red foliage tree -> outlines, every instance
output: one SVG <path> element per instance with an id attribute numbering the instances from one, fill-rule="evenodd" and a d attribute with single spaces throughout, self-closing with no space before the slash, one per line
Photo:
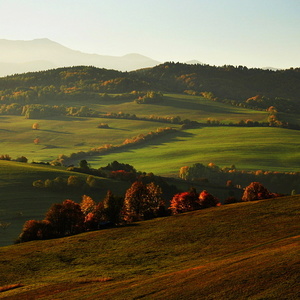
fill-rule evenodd
<path id="1" fill-rule="evenodd" d="M 58 237 L 62 237 L 64 236 L 76 234 L 84 231 L 84 215 L 79 204 L 67 199 L 61 204 L 54 204 L 49 210 L 46 214 L 45 220 L 49 222 L 53 229 L 53 234 Z"/>
<path id="2" fill-rule="evenodd" d="M 176 194 L 172 199 L 171 202 L 170 208 L 173 214 L 184 213 L 182 212 L 192 211 L 197 209 L 201 209 L 198 201 L 198 194 L 193 191 L 189 191 L 191 192 L 185 192 Z"/>
<path id="3" fill-rule="evenodd" d="M 274 197 L 274 194 L 270 193 L 261 183 L 257 182 L 252 182 L 250 185 L 245 188 L 242 198 L 242 201 L 252 201 L 257 200 L 266 199 Z"/>
<path id="4" fill-rule="evenodd" d="M 219 206 L 220 204 L 220 203 L 219 199 L 215 197 L 209 193 L 205 190 L 204 190 L 200 193 L 199 198 L 199 203 L 201 207 L 202 208 L 206 208 L 210 207 Z"/>
<path id="5" fill-rule="evenodd" d="M 40 240 L 45 239 L 52 238 L 52 229 L 51 225 L 48 221 L 42 220 L 44 221 L 28 220 L 30 221 L 26 221 L 23 227 L 23 229 L 18 239 L 18 242 L 25 242 L 33 240 Z"/>

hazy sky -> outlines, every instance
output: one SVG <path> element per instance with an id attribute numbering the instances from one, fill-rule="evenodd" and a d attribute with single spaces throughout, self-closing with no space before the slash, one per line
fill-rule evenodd
<path id="1" fill-rule="evenodd" d="M 195 59 L 211 65 L 244 65 L 250 67 L 264 67 L 269 66 L 281 68 L 300 67 L 300 0 L 162 0 L 0 0 L 0 39 L 23 40 L 30 40 L 38 38 L 48 38 L 74 50 L 105 55 L 121 56 L 130 53 L 138 53 L 160 61 L 178 61 L 183 62 Z"/>

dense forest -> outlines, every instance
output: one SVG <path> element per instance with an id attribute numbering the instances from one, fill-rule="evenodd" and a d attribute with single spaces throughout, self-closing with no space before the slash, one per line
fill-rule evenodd
<path id="1" fill-rule="evenodd" d="M 101 101 L 139 99 L 140 103 L 150 103 L 140 99 L 147 91 L 184 93 L 203 96 L 211 100 L 238 106 L 264 110 L 272 107 L 279 112 L 300 112 L 299 105 L 300 83 L 300 68 L 272 71 L 240 66 L 236 67 L 228 65 L 220 67 L 198 64 L 194 65 L 168 62 L 155 67 L 129 72 L 123 72 L 84 66 L 61 68 L 45 71 L 27 73 L 0 78 L 0 103 L 5 105 L 14 103 L 23 104 L 45 104 L 50 100 L 61 104 L 64 100 L 80 101 L 84 98 L 97 102 Z M 108 94 L 125 93 L 128 94 L 113 97 Z"/>

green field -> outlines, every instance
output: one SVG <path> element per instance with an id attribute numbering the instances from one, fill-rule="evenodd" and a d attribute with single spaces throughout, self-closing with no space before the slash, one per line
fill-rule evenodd
<path id="1" fill-rule="evenodd" d="M 155 104 L 137 104 L 132 101 L 128 102 L 116 101 L 111 101 L 112 103 L 107 101 L 100 104 L 90 104 L 91 107 L 96 110 L 102 112 L 121 112 L 133 114 L 140 116 L 146 117 L 150 115 L 154 115 L 164 117 L 180 116 L 183 119 L 195 120 L 199 122 L 206 122 L 208 118 L 216 119 L 225 123 L 234 122 L 238 122 L 241 120 L 251 119 L 255 121 L 267 121 L 268 114 L 264 111 L 258 111 L 232 106 L 217 102 L 212 101 L 199 96 L 194 96 L 178 94 L 164 94 L 164 100 L 159 105 Z"/>
<path id="2" fill-rule="evenodd" d="M 253 128 L 217 127 L 209 128 L 205 127 L 201 129 L 182 131 L 176 135 L 167 136 L 154 141 L 149 147 L 142 146 L 140 150 L 131 150 L 120 155 L 115 153 L 103 158 L 92 158 L 92 162 L 97 166 L 103 166 L 102 160 L 113 161 L 118 156 L 121 160 L 134 165 L 139 169 L 166 175 L 175 175 L 180 166 L 197 162 L 212 162 L 222 165 L 235 164 L 241 168 L 253 169 L 288 170 L 297 171 L 299 167 L 299 156 L 297 152 L 299 138 L 298 131 L 286 130 L 275 128 Z M 29 120 L 19 116 L 0 115 L 0 135 L 1 145 L 0 154 L 8 154 L 12 157 L 26 156 L 29 161 L 51 161 L 61 154 L 69 155 L 74 152 L 85 151 L 106 144 L 119 145 L 127 138 L 154 131 L 160 127 L 171 126 L 178 129 L 180 125 L 148 121 L 117 119 L 68 117 L 64 116 L 40 120 Z M 87 100 L 84 104 L 100 112 L 121 112 L 135 114 L 139 117 L 147 117 L 151 115 L 163 117 L 180 116 L 182 120 L 186 118 L 200 122 L 206 122 L 208 118 L 218 120 L 226 124 L 243 120 L 251 119 L 255 121 L 265 122 L 269 116 L 266 111 L 258 111 L 227 105 L 209 100 L 201 97 L 175 94 L 167 94 L 164 101 L 160 105 L 148 104 L 137 104 L 133 102 L 115 101 L 100 102 L 96 104 Z M 96 126 L 101 122 L 109 124 L 110 129 L 101 129 Z M 32 125 L 35 121 L 40 124 L 40 130 L 32 130 Z M 298 121 L 297 116 L 291 115 L 292 122 Z M 41 142 L 37 145 L 33 142 L 37 137 Z M 66 105 L 74 105 L 73 102 Z"/>
<path id="3" fill-rule="evenodd" d="M 0 154 L 8 154 L 14 158 L 23 155 L 27 157 L 29 161 L 50 161 L 56 158 L 60 154 L 64 154 L 68 155 L 74 152 L 83 151 L 88 151 L 93 147 L 97 147 L 106 144 L 111 144 L 115 145 L 120 144 L 127 138 L 133 137 L 142 133 L 146 134 L 150 131 L 154 131 L 158 128 L 168 126 L 168 124 L 155 122 L 145 121 L 92 118 L 83 118 L 61 117 L 56 119 L 30 120 L 20 116 L 0 116 L 0 129 L 1 147 Z M 110 128 L 108 129 L 97 128 L 97 125 L 102 122 L 108 124 Z M 40 130 L 32 130 L 32 123 L 38 122 L 40 126 Z M 33 142 L 37 138 L 41 139 L 38 145 Z M 178 125 L 173 127 L 179 127 Z"/>
<path id="4" fill-rule="evenodd" d="M 297 299 L 299 295 L 299 241 L 299 222 L 300 196 L 266 200 L 255 202 L 235 204 L 137 223 L 133 226 L 91 232 L 65 238 L 47 241 L 32 242 L 0 248 L 1 272 L 0 287 L 20 285 L 20 287 L 2 292 L 1 297 L 7 299 L 156 299 L 275 299 Z"/>
<path id="5" fill-rule="evenodd" d="M 148 143 L 143 147 L 137 148 L 133 148 L 127 151 L 113 153 L 99 157 L 91 157 L 89 160 L 94 168 L 104 165 L 113 160 L 132 164 L 139 170 L 167 176 L 177 176 L 180 167 L 187 165 L 189 166 L 197 162 L 205 164 L 212 162 L 222 167 L 234 164 L 239 169 L 286 171 L 300 171 L 300 131 L 289 130 L 278 128 L 258 128 L 254 127 L 250 128 L 232 127 L 202 127 L 204 128 L 186 130 L 176 133 L 171 136 L 162 138 Z"/>

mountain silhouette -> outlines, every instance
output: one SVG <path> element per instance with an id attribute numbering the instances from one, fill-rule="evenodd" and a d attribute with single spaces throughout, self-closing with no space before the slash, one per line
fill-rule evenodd
<path id="1" fill-rule="evenodd" d="M 122 71 L 130 71 L 143 68 L 152 67 L 161 63 L 160 62 L 139 54 L 134 53 L 121 56 L 113 56 L 85 53 L 68 48 L 60 44 L 45 38 L 46 39 L 37 39 L 29 41 L 0 39 L 0 76 L 4 76 L 19 73 L 51 69 L 59 67 L 64 67 L 82 65 L 89 65 L 102 68 L 119 70 Z"/>

